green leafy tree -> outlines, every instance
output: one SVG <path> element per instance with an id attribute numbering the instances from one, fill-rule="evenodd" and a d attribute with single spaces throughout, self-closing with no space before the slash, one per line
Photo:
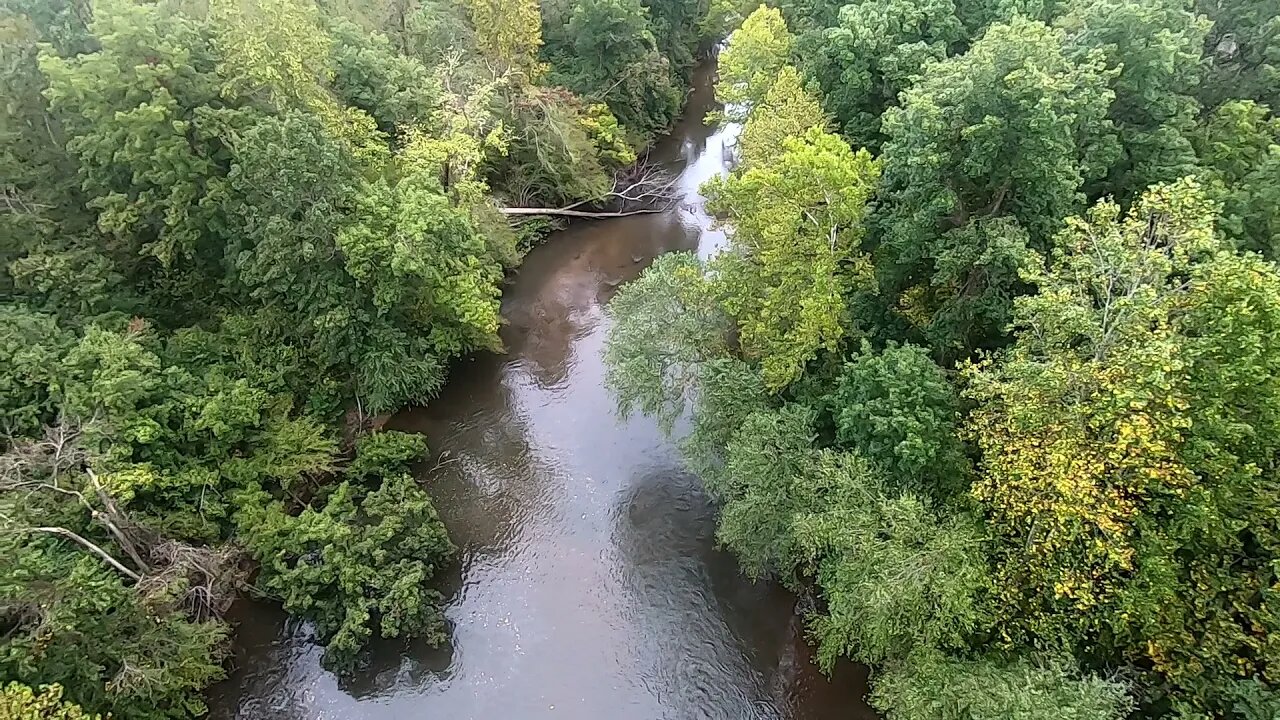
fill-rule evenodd
<path id="1" fill-rule="evenodd" d="M 723 113 L 726 119 L 737 122 L 744 120 L 752 107 L 763 102 L 783 67 L 790 64 L 794 41 L 779 10 L 761 5 L 748 16 L 730 38 L 728 45 L 720 55 L 718 65 L 718 77 L 715 87 L 716 100 L 724 106 Z"/>
<path id="2" fill-rule="evenodd" d="M 204 179 L 215 172 L 215 153 L 193 110 L 216 102 L 220 89 L 214 70 L 217 58 L 197 22 L 160 6 L 115 0 L 96 6 L 92 29 L 100 47 L 94 52 L 63 58 L 49 48 L 41 52 L 40 68 L 47 78 L 50 109 L 68 133 L 66 147 L 79 164 L 81 184 L 110 247 L 132 264 L 147 268 L 136 256 L 144 254 L 168 267 L 200 250 L 203 229 L 211 219 L 201 203 Z"/>
<path id="3" fill-rule="evenodd" d="M 864 343 L 863 349 L 848 362 L 826 401 L 835 420 L 837 443 L 864 456 L 881 469 L 889 487 L 941 500 L 964 488 L 968 475 L 967 462 L 957 433 L 960 409 L 957 393 L 943 372 L 920 347 L 890 345 L 878 353 Z"/>
<path id="4" fill-rule="evenodd" d="M 92 327 L 62 360 L 57 383 L 50 386 L 67 421 L 83 426 L 82 441 L 120 504 L 140 523 L 164 537 L 209 542 L 224 537 L 230 511 L 224 494 L 242 483 L 269 480 L 286 487 L 304 475 L 331 471 L 337 447 L 324 426 L 311 417 L 289 418 L 292 402 L 288 395 L 272 395 L 226 366 L 171 365 L 155 334 L 140 327 L 121 333 Z"/>
<path id="5" fill-rule="evenodd" d="M 334 41 L 322 24 L 318 6 L 307 0 L 214 0 L 209 9 L 212 43 L 219 56 L 218 71 L 222 84 L 222 94 L 229 97 L 246 96 L 265 99 L 275 110 L 305 110 L 320 120 L 330 134 L 355 156 L 366 162 L 379 162 L 386 153 L 385 139 L 378 133 L 374 119 L 361 109 L 338 103 L 330 89 L 334 74 L 329 55 Z"/>
<path id="6" fill-rule="evenodd" d="M 1201 128 L 1197 138 L 1197 145 L 1207 182 L 1207 192 L 1224 207 L 1217 227 L 1240 249 L 1258 252 L 1272 261 L 1280 257 L 1280 155 L 1280 118 L 1274 118 L 1267 108 L 1246 100 L 1227 102 L 1216 109 Z"/>
<path id="7" fill-rule="evenodd" d="M 1134 198 L 1152 184 L 1175 180 L 1195 171 L 1197 162 L 1191 140 L 1200 106 L 1193 94 L 1200 79 L 1201 55 L 1209 23 L 1194 11 L 1191 0 L 1143 0 L 1139 2 L 1114 2 L 1110 0 L 1079 0 L 1066 4 L 1065 11 L 1054 23 L 1065 31 L 1073 51 L 1086 61 L 1099 51 L 1114 74 L 1111 84 L 1115 97 L 1109 114 L 1124 150 L 1101 185 L 1107 192 L 1121 198 Z"/>
<path id="8" fill-rule="evenodd" d="M 971 370 L 972 431 L 983 454 L 983 476 L 974 487 L 997 537 L 998 602 L 1008 617 L 1002 632 L 1016 643 L 1070 647 L 1111 662 L 1120 658 L 1152 669 L 1172 692 L 1203 712 L 1222 711 L 1224 686 L 1234 677 L 1271 676 L 1272 636 L 1277 617 L 1266 602 L 1276 544 L 1271 428 L 1280 415 L 1275 348 L 1280 341 L 1280 273 L 1259 258 L 1222 251 L 1214 232 L 1214 206 L 1193 181 L 1154 188 L 1124 216 L 1112 202 L 1099 203 L 1085 219 L 1072 219 L 1058 239 L 1054 262 L 1037 281 L 1040 291 L 1018 302 L 1016 343 L 994 362 Z"/>
<path id="9" fill-rule="evenodd" d="M 820 488 L 813 488 L 815 457 L 813 447 L 812 410 L 793 404 L 777 411 L 765 410 L 746 415 L 724 449 L 724 470 L 711 478 L 704 478 L 707 488 L 722 505 L 716 534 L 718 541 L 736 554 L 745 573 L 754 578 L 775 574 L 785 583 L 794 585 L 803 556 L 793 525 L 793 517 L 798 513 L 812 509 L 821 499 Z"/>
<path id="10" fill-rule="evenodd" d="M 502 159 L 492 164 L 491 179 L 522 204 L 557 206 L 567 204 L 575 199 L 598 199 L 613 189 L 613 165 L 598 146 L 587 108 L 570 92 L 527 89 L 507 96 L 503 113 L 503 125 L 510 129 L 506 152 Z M 634 161 L 635 155 L 620 137 L 612 146 L 620 159 Z M 603 115 L 596 115 L 600 122 L 618 124 L 605 105 Z M 600 124 L 601 132 L 609 132 Z"/>
<path id="11" fill-rule="evenodd" d="M 474 36 L 478 50 L 483 56 L 499 64 L 500 70 L 518 73 L 530 80 L 537 80 L 544 70 L 538 60 L 539 49 L 542 45 L 542 25 L 540 5 L 536 0 L 465 0 L 472 24 L 476 31 Z"/>
<path id="12" fill-rule="evenodd" d="M 322 25 L 318 5 L 300 0 L 215 0 L 210 6 L 214 43 L 219 55 L 218 73 L 223 83 L 223 93 L 229 97 L 260 94 L 282 109 L 300 104 L 317 110 L 326 103 L 319 91 L 330 79 L 332 72 L 328 63 L 331 40 Z"/>
<path id="13" fill-rule="evenodd" d="M 780 72 L 776 80 L 765 96 L 763 104 L 745 120 L 739 143 L 741 151 L 737 168 L 744 171 L 771 163 L 785 152 L 785 140 L 804 136 L 812 128 L 827 129 L 827 119 L 818 100 L 805 90 L 801 76 L 793 66 L 785 66 Z"/>
<path id="14" fill-rule="evenodd" d="M 0 188 L 4 193 L 6 212 L 0 215 L 0 293 L 15 290 L 8 264 L 41 245 L 58 240 L 63 233 L 79 235 L 92 220 L 82 207 L 74 162 L 66 150 L 57 121 L 50 116 L 44 94 L 48 84 L 38 64 L 40 42 L 60 38 L 59 46 L 79 46 L 86 33 L 83 15 L 88 8 L 70 2 L 57 9 L 50 2 L 19 8 L 8 2 L 0 8 L 0 93 L 7 99 L 0 109 Z M 74 214 L 65 212 L 70 206 L 78 208 Z M 55 207 L 61 215 L 55 218 Z"/>
<path id="15" fill-rule="evenodd" d="M 957 13 L 972 37 L 979 37 L 990 25 L 1008 22 L 1017 16 L 1048 23 L 1054 18 L 1061 14 L 1066 3 L 1062 0 L 960 0 L 956 5 Z"/>
<path id="16" fill-rule="evenodd" d="M 1134 705 L 1123 682 L 1094 676 L 1082 676 L 1061 662 L 1036 663 L 1024 660 L 1003 662 L 998 659 L 956 660 L 933 654 L 926 654 L 909 662 L 892 667 L 874 683 L 873 704 L 884 709 L 889 720 L 1001 720 L 1012 717 L 1028 720 L 1121 720 L 1128 717 Z"/>
<path id="17" fill-rule="evenodd" d="M 333 69 L 332 87 L 347 105 L 359 108 L 375 120 L 379 130 L 390 135 L 415 127 L 432 126 L 438 121 L 443 102 L 440 77 L 417 58 L 399 54 L 384 35 L 372 33 L 341 16 L 328 20 L 327 31 L 332 38 L 330 63 Z"/>
<path id="18" fill-rule="evenodd" d="M 396 3 L 394 7 L 404 9 L 393 13 L 385 31 L 401 53 L 418 60 L 429 66 L 433 66 L 449 55 L 477 47 L 475 28 L 471 27 L 466 6 L 453 0 L 425 0 L 412 3 Z"/>
<path id="19" fill-rule="evenodd" d="M 583 0 L 573 3 L 560 36 L 555 36 L 550 54 L 554 69 L 552 78 L 584 96 L 604 101 L 621 124 L 635 133 L 641 143 L 647 142 L 673 121 L 683 101 L 679 88 L 674 82 L 670 61 L 659 49 L 648 11 L 639 0 Z"/>
<path id="20" fill-rule="evenodd" d="M 896 104 L 899 93 L 911 85 L 928 63 L 945 58 L 953 48 L 969 37 L 952 0 L 933 0 L 917 3 L 895 0 L 891 2 L 862 2 L 845 5 L 840 11 L 838 22 L 823 32 L 817 50 L 804 59 L 805 66 L 822 87 L 825 108 L 839 120 L 842 133 L 853 145 L 878 148 L 884 139 L 880 129 L 881 117 L 887 108 Z"/>
<path id="21" fill-rule="evenodd" d="M 750 4 L 742 0 L 709 0 L 707 4 L 707 10 L 699 22 L 699 42 L 704 45 L 717 43 L 729 36 L 734 29 L 739 26 L 751 9 Z"/>
<path id="22" fill-rule="evenodd" d="M 711 485 L 730 482 L 719 480 L 726 473 L 725 450 L 748 417 L 757 412 L 771 409 L 774 399 L 765 387 L 758 368 L 735 357 L 713 355 L 700 363 L 696 368 L 695 386 L 696 398 L 689 434 L 681 441 L 681 449 L 690 468 Z"/>
<path id="23" fill-rule="evenodd" d="M 0 689 L 0 715 L 15 720 L 100 720 L 100 716 L 86 713 L 77 705 L 62 701 L 63 689 L 57 685 L 47 685 L 35 690 L 27 686 L 11 682 Z"/>
<path id="24" fill-rule="evenodd" d="M 350 668 L 376 629 L 382 637 L 423 637 L 436 645 L 444 640 L 444 627 L 439 605 L 442 597 L 425 586 L 455 552 L 428 496 L 405 471 L 407 464 L 425 454 L 425 443 L 418 437 L 389 432 L 371 435 L 359 444 L 351 478 L 328 490 L 327 497 L 294 516 L 287 513 L 285 505 L 260 490 L 251 490 L 238 500 L 240 537 L 263 568 L 258 582 L 265 591 L 280 598 L 286 610 L 315 621 L 319 637 L 326 643 L 326 662 L 338 668 Z"/>
<path id="25" fill-rule="evenodd" d="M 37 435 L 44 425 L 52 420 L 57 411 L 55 399 L 49 395 L 49 386 L 56 378 L 58 363 L 73 341 L 71 334 L 60 326 L 56 318 L 18 306 L 0 305 L 0 387 L 0 425 L 7 436 Z"/>
<path id="26" fill-rule="evenodd" d="M 711 210 L 725 217 L 732 230 L 729 250 L 715 260 L 714 288 L 727 313 L 737 322 L 743 354 L 760 362 L 765 383 L 775 391 L 794 381 L 819 349 L 833 350 L 851 327 L 843 297 L 850 287 L 869 282 L 867 258 L 859 252 L 867 206 L 879 178 L 879 165 L 865 149 L 855 153 L 842 139 L 813 127 L 804 136 L 783 140 L 783 153 L 775 162 L 711 183 L 704 189 Z"/>
<path id="27" fill-rule="evenodd" d="M 1 646 L 0 670 L 6 678 L 29 685 L 58 684 L 64 688 L 66 701 L 77 704 L 87 711 L 129 720 L 155 720 L 188 717 L 205 712 L 202 689 L 225 675 L 221 665 L 228 627 L 216 621 L 191 622 L 182 605 L 185 587 L 167 584 L 145 597 L 128 585 L 129 580 L 73 543 L 47 534 L 16 536 L 7 522 L 0 562 L 0 614 L 9 628 Z"/>
<path id="28" fill-rule="evenodd" d="M 689 71 L 695 63 L 695 53 L 706 40 L 713 44 L 726 35 L 703 36 L 703 22 L 710 10 L 711 0 L 645 0 L 644 4 L 658 49 L 669 62 L 674 84 L 685 85 L 689 79 Z"/>
<path id="29" fill-rule="evenodd" d="M 448 159 L 447 150 L 436 138 L 415 134 L 399 157 L 399 177 L 393 180 L 380 179 L 366 185 L 358 199 L 361 220 L 340 231 L 335 243 L 342 249 L 347 272 L 371 294 L 374 307 L 381 313 L 400 311 L 424 330 L 430 328 L 429 338 L 439 358 L 453 356 L 472 348 L 497 346 L 499 284 L 503 268 L 491 259 L 484 238 L 480 236 L 468 212 L 451 201 L 439 179 Z"/>
<path id="30" fill-rule="evenodd" d="M 727 351 L 727 320 L 711 296 L 702 265 L 695 256 L 685 253 L 669 253 L 661 256 L 636 280 L 621 288 L 608 307 L 613 321 L 605 347 L 606 383 L 616 395 L 621 414 L 627 415 L 637 409 L 646 415 L 654 416 L 668 432 L 684 411 L 689 394 L 696 386 L 701 364 Z"/>
<path id="31" fill-rule="evenodd" d="M 878 470 L 855 455 L 843 457 L 825 450 L 809 482 L 824 497 L 820 505 L 796 515 L 794 532 L 825 599 L 824 609 L 810 618 L 810 632 L 818 644 L 818 663 L 829 671 L 842 655 L 868 664 L 903 658 L 915 650 L 964 648 L 970 634 L 986 623 L 979 601 L 988 581 L 979 528 L 972 518 L 954 513 L 940 517 L 914 494 L 885 495 L 887 487 Z"/>
<path id="32" fill-rule="evenodd" d="M 1028 250 L 1044 247 L 1062 219 L 1078 208 L 1086 181 L 1104 176 L 1118 149 L 1108 114 L 1113 95 L 1100 53 L 1073 60 L 1063 51 L 1064 34 L 1032 20 L 1017 18 L 1006 24 L 993 25 L 967 52 L 927 66 L 920 80 L 902 94 L 902 106 L 889 108 L 884 115 L 884 186 L 881 196 L 882 241 L 876 267 L 887 290 L 898 295 L 901 310 L 917 324 L 940 354 L 951 356 L 994 341 L 1003 331 L 1011 298 L 1023 291 L 1018 282 L 1019 269 L 1036 261 Z"/>

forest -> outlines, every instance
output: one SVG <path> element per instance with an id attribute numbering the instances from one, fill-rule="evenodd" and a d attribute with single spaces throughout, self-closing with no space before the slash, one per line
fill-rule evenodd
<path id="1" fill-rule="evenodd" d="M 716 538 L 751 576 L 776 578 L 802 595 L 807 630 L 826 669 L 845 657 L 872 667 L 871 703 L 889 720 L 1109 720 L 1151 718 L 1271 720 L 1280 716 L 1280 143 L 1280 5 L 1269 0 L 783 0 L 751 11 L 719 56 L 720 123 L 742 123 L 735 170 L 702 190 L 729 235 L 728 249 L 707 261 L 680 252 L 662 257 L 612 301 L 608 380 L 624 413 L 643 412 L 680 431 L 683 456 L 721 506 Z"/>
<path id="2" fill-rule="evenodd" d="M 503 278 L 548 228 L 546 219 L 512 224 L 504 208 L 602 204 L 680 111 L 692 66 L 736 21 L 729 7 L 681 0 L 461 0 L 0 0 L 0 557 L 0 717 L 18 720 L 99 718 L 154 720 L 204 715 L 205 687 L 225 676 L 231 630 L 222 615 L 236 596 L 270 600 L 314 626 L 328 666 L 339 673 L 357 666 L 373 637 L 444 640 L 445 628 L 433 579 L 456 553 L 427 492 L 408 472 L 429 453 L 421 436 L 378 429 L 387 412 L 434 397 L 455 359 L 497 348 Z"/>
<path id="3" fill-rule="evenodd" d="M 717 538 L 751 577 L 775 579 L 802 596 L 807 630 L 825 670 L 846 658 L 872 667 L 872 703 L 887 720 L 1113 720 L 1143 718 L 1275 720 L 1280 714 L 1280 508 L 1280 116 L 1280 0 L 783 0 L 764 6 L 719 0 L 0 0 L 0 718 L 160 720 L 204 715 L 206 687 L 225 676 L 233 631 L 223 614 L 236 597 L 270 600 L 313 627 L 333 672 L 354 670 L 375 638 L 447 639 L 437 579 L 458 553 L 413 466 L 431 453 L 422 436 L 380 429 L 387 413 L 434 398 L 459 358 L 498 350 L 503 281 L 553 224 L 539 209 L 608 208 L 644 169 L 646 150 L 679 116 L 697 59 L 719 51 L 714 122 L 739 127 L 734 171 L 702 189 L 730 244 L 714 259 L 666 254 L 612 300 L 607 379 L 623 413 L 644 412 L 679 437 L 684 458 L 719 504 Z"/>

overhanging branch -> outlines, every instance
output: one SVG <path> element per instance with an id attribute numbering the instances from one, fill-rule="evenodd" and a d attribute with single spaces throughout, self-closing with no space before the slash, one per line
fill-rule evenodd
<path id="1" fill-rule="evenodd" d="M 34 526 L 36 527 L 18 528 L 14 532 L 26 532 L 52 534 L 67 538 L 79 544 L 93 553 L 120 572 L 136 582 L 140 582 L 142 578 L 138 573 L 130 569 L 117 560 L 99 546 L 80 535 L 66 528 L 51 526 Z"/>
<path id="2" fill-rule="evenodd" d="M 665 211 L 667 207 L 648 208 L 621 212 L 603 212 L 583 211 L 566 208 L 530 208 L 521 207 L 517 208 L 501 208 L 500 212 L 505 215 L 514 216 L 541 215 L 552 215 L 587 218 L 610 218 L 631 216 L 635 215 L 659 213 Z"/>

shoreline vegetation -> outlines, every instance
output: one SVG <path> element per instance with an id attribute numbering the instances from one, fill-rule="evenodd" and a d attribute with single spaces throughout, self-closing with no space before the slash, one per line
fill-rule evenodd
<path id="1" fill-rule="evenodd" d="M 507 220 L 522 208 L 626 213 L 664 201 L 667 180 L 637 164 L 637 153 L 671 125 L 681 109 L 694 60 L 738 20 L 727 5 L 667 0 L 461 0 L 215 0 L 205 4 L 178 0 L 1 0 L 0 5 L 0 149 L 0 604 L 0 714 L 7 718 L 189 718 L 205 714 L 204 688 L 224 676 L 231 630 L 220 616 L 234 597 L 252 593 L 315 625 L 327 666 L 341 673 L 359 668 L 362 649 L 374 636 L 446 639 L 434 577 L 455 551 L 425 489 L 408 468 L 429 453 L 421 436 L 375 429 L 372 418 L 435 396 L 453 359 L 498 346 L 500 286 L 536 234 Z"/>
<path id="2" fill-rule="evenodd" d="M 709 210 L 728 229 L 728 247 L 708 261 L 686 253 L 666 254 L 613 298 L 605 360 L 621 412 L 652 415 L 668 430 L 689 413 L 683 455 L 720 505 L 717 537 L 752 577 L 770 577 L 815 597 L 804 612 L 821 666 L 847 657 L 872 667 L 871 703 L 889 720 L 1120 720 L 1124 718 L 1272 720 L 1280 716 L 1280 507 L 1280 118 L 1280 5 L 1267 1 L 1075 0 L 1024 3 L 959 0 L 785 1 L 751 11 L 719 56 L 720 121 L 743 123 L 737 168 L 703 187 Z"/>

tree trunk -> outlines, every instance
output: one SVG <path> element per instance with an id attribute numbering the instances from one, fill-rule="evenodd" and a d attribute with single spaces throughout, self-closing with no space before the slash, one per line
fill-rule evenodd
<path id="1" fill-rule="evenodd" d="M 37 532 L 58 535 L 74 541 L 95 554 L 114 568 L 136 582 L 141 582 L 141 576 L 121 563 L 100 547 L 82 536 L 68 529 L 60 527 L 41 527 L 20 528 L 19 532 Z"/>
<path id="2" fill-rule="evenodd" d="M 531 208 L 518 207 L 514 208 L 500 208 L 500 212 L 505 215 L 512 216 L 537 215 L 553 215 L 588 218 L 611 218 L 663 212 L 667 208 L 651 208 L 622 212 L 603 212 L 581 211 L 569 209 L 553 208 Z"/>

